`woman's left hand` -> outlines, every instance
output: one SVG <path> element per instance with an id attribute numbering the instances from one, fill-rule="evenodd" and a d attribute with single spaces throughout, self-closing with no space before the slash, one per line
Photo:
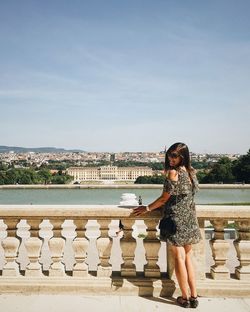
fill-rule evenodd
<path id="1" fill-rule="evenodd" d="M 133 209 L 132 215 L 139 216 L 143 214 L 147 213 L 147 211 L 146 206 L 142 206 L 144 205 L 140 206 L 139 206 Z"/>

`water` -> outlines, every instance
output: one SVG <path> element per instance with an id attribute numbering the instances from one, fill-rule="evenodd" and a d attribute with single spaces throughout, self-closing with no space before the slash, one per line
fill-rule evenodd
<path id="1" fill-rule="evenodd" d="M 16 189 L 12 190 L 8 189 L 4 190 L 5 189 L 0 190 L 0 204 L 52 204 L 50 205 L 59 204 L 108 204 L 115 205 L 120 203 L 122 193 L 134 193 L 137 197 L 141 196 L 144 204 L 150 203 L 161 195 L 161 189 L 136 189 L 130 188 L 132 189 L 37 189 Z M 196 196 L 196 204 L 221 203 L 225 203 L 250 202 L 250 189 L 201 189 Z"/>

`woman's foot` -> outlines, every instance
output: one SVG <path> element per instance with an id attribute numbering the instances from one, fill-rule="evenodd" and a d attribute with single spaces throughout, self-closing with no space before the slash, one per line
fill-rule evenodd
<path id="1" fill-rule="evenodd" d="M 184 298 L 181 296 L 176 298 L 178 299 L 176 300 L 179 305 L 184 308 L 189 308 L 190 306 L 189 300 Z"/>
<path id="2" fill-rule="evenodd" d="M 190 307 L 193 308 L 197 308 L 199 304 L 198 299 L 198 297 L 195 297 L 191 296 L 189 300 L 190 304 Z"/>

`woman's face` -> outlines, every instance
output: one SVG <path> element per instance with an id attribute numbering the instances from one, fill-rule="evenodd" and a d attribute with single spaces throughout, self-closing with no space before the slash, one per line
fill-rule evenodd
<path id="1" fill-rule="evenodd" d="M 178 152 L 174 151 L 173 151 L 169 153 L 168 153 L 167 157 L 168 156 L 169 163 L 171 167 L 177 167 L 181 162 L 181 157 Z"/>

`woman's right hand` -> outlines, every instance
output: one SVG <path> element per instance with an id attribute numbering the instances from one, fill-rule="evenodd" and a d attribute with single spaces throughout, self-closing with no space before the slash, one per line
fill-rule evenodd
<path id="1" fill-rule="evenodd" d="M 137 216 L 143 215 L 144 214 L 148 212 L 146 208 L 147 206 L 142 205 L 140 206 L 139 206 L 133 209 L 132 215 Z"/>

